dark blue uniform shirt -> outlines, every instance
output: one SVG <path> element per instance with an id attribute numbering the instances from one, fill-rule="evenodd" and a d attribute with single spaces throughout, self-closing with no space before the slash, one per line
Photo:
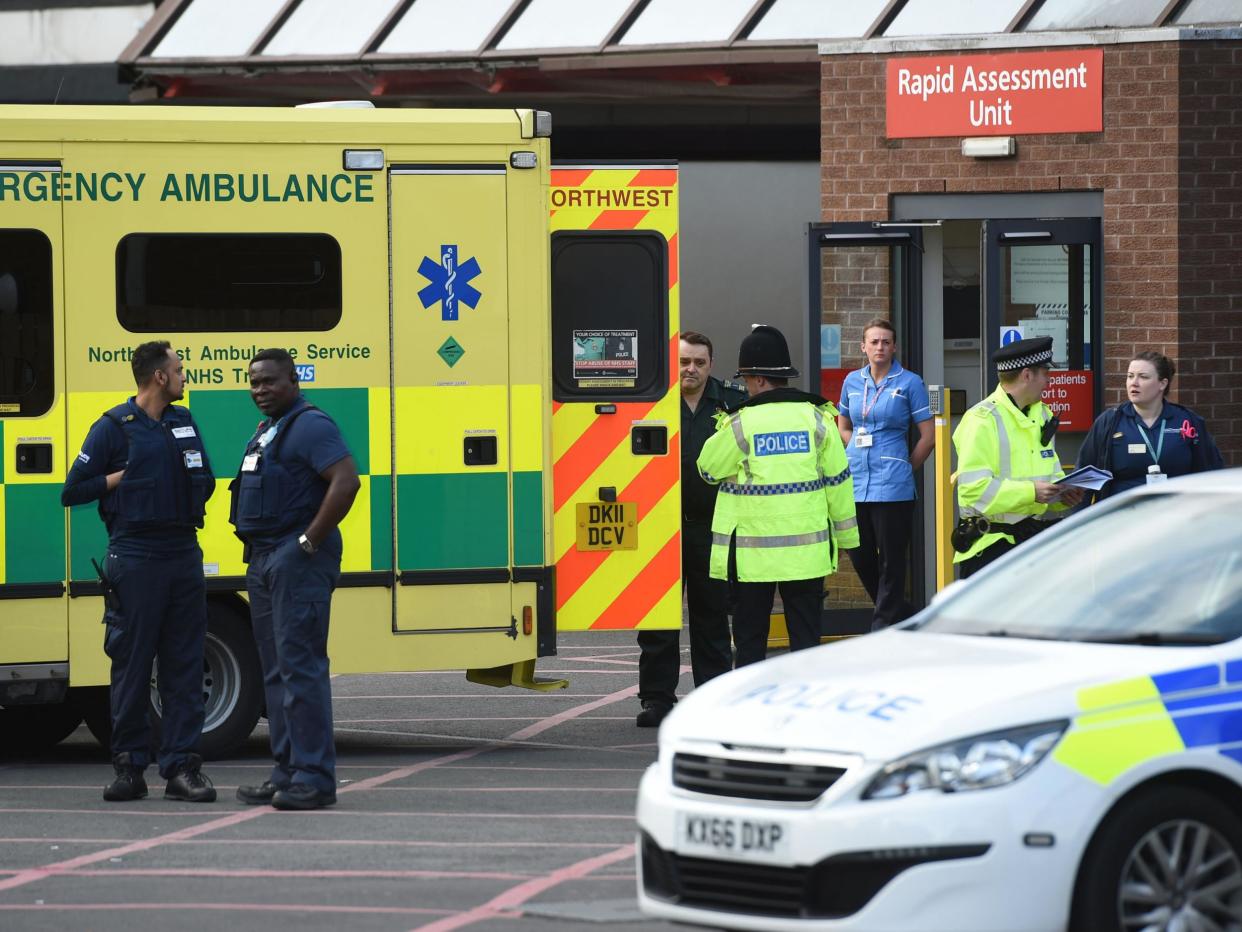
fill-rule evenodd
<path id="1" fill-rule="evenodd" d="M 239 483 L 236 522 L 238 531 L 257 551 L 273 548 L 291 535 L 302 533 L 317 514 L 329 485 L 320 473 L 351 454 L 337 426 L 327 414 L 308 405 L 300 396 L 289 411 L 275 421 L 276 433 L 264 444 L 262 439 L 274 422 L 270 419 L 263 421 L 247 446 L 238 479 Z M 323 543 L 323 548 L 338 554 L 342 551 L 339 531 L 335 531 Z"/>
<path id="2" fill-rule="evenodd" d="M 1162 411 L 1150 429 L 1145 425 L 1129 401 L 1102 414 L 1093 425 L 1079 453 L 1078 465 L 1094 465 L 1109 469 L 1114 477 L 1102 491 L 1101 498 L 1117 494 L 1146 483 L 1149 466 L 1158 464 L 1164 476 L 1173 477 L 1222 467 L 1221 457 L 1201 418 L 1189 409 L 1166 401 Z"/>
<path id="3" fill-rule="evenodd" d="M 215 481 L 202 437 L 187 408 L 170 404 L 156 422 L 131 397 L 127 403 L 102 416 L 92 427 L 67 476 L 60 500 L 67 507 L 99 500 L 99 512 L 109 532 L 110 549 L 120 552 L 180 552 L 197 546 L 196 529 L 203 526 L 203 506 L 214 490 Z M 126 471 L 116 489 L 107 491 L 106 475 L 122 470 Z"/>

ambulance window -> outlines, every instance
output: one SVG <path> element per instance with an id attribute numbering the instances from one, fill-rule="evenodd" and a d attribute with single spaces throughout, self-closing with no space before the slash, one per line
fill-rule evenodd
<path id="1" fill-rule="evenodd" d="M 37 230 L 0 230 L 0 416 L 36 416 L 44 414 L 51 408 L 55 395 L 54 317 L 52 250 L 48 236 Z"/>
<path id="2" fill-rule="evenodd" d="M 667 384 L 669 349 L 667 243 L 661 234 L 652 231 L 557 232 L 552 240 L 552 309 L 554 398 L 559 401 L 619 397 L 629 400 L 653 400 L 662 397 Z"/>
<path id="3" fill-rule="evenodd" d="M 342 315 L 341 254 L 337 240 L 326 234 L 132 234 L 122 239 L 117 248 L 117 316 L 123 327 L 132 332 L 323 331 L 336 326 Z"/>

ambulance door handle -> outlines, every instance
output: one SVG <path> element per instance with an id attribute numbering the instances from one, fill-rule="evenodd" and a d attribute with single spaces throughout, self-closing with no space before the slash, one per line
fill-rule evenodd
<path id="1" fill-rule="evenodd" d="M 464 464 L 468 466 L 496 465 L 498 461 L 497 454 L 497 439 L 495 435 L 469 435 L 464 439 L 463 448 L 463 456 Z"/>
<path id="2" fill-rule="evenodd" d="M 668 444 L 667 427 L 663 425 L 657 426 L 633 426 L 631 432 L 631 450 L 633 455 L 665 455 L 668 451 Z"/>
<path id="3" fill-rule="evenodd" d="M 16 448 L 16 457 L 15 472 L 21 474 L 50 474 L 52 470 L 52 443 L 17 443 Z"/>

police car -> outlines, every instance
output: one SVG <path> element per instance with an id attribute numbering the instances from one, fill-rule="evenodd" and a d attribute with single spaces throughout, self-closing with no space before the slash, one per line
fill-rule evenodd
<path id="1" fill-rule="evenodd" d="M 717 927 L 780 930 L 941 930 L 947 932 L 1242 930 L 1242 469 L 1155 484 L 1094 506 L 944 592 L 925 611 L 896 629 L 789 655 L 735 671 L 695 690 L 663 723 L 658 758 L 643 777 L 638 804 L 640 905 L 647 914 Z"/>

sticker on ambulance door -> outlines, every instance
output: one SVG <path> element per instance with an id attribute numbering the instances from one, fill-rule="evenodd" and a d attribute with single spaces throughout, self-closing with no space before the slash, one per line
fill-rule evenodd
<path id="1" fill-rule="evenodd" d="M 638 330 L 573 330 L 573 377 L 580 387 L 634 387 L 638 373 L 637 350 Z"/>
<path id="2" fill-rule="evenodd" d="M 589 502 L 576 504 L 576 549 L 581 551 L 637 550 L 637 502 Z"/>

